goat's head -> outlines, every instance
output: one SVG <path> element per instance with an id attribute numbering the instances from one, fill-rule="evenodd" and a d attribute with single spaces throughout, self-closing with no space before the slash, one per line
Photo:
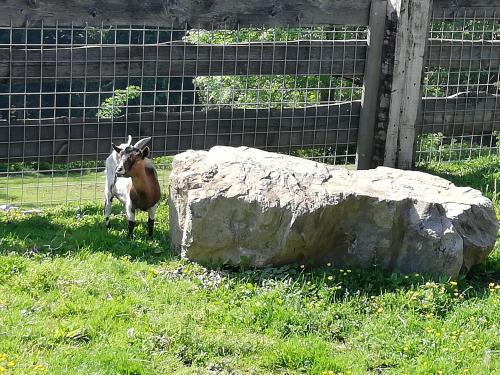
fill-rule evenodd
<path id="1" fill-rule="evenodd" d="M 129 135 L 129 140 L 128 144 L 118 146 L 113 143 L 112 144 L 113 149 L 119 154 L 119 160 L 115 172 L 118 177 L 131 177 L 130 172 L 138 161 L 142 160 L 149 155 L 149 147 L 143 147 L 152 139 L 149 137 L 145 138 L 138 141 L 135 145 L 131 146 L 131 139 Z"/>

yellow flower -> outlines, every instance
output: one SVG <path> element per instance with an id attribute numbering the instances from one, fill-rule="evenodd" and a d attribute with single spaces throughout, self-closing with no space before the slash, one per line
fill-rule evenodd
<path id="1" fill-rule="evenodd" d="M 6 368 L 2 366 L 0 366 L 0 374 L 5 373 L 6 372 Z"/>
<path id="2" fill-rule="evenodd" d="M 8 367 L 14 367 L 16 364 L 16 362 L 14 361 L 9 361 L 7 364 Z"/>
<path id="3" fill-rule="evenodd" d="M 328 280 L 333 280 L 333 276 L 328 276 Z"/>
<path id="4" fill-rule="evenodd" d="M 0 353 L 0 361 L 3 361 L 7 359 L 7 355 L 3 353 Z"/>
<path id="5" fill-rule="evenodd" d="M 488 285 L 490 288 L 494 288 L 495 287 L 495 283 L 491 282 L 493 283 L 489 283 Z"/>
<path id="6" fill-rule="evenodd" d="M 457 286 L 459 284 L 455 281 L 450 281 L 450 284 L 454 286 Z"/>
<path id="7" fill-rule="evenodd" d="M 345 270 L 349 273 L 353 272 L 349 269 Z"/>
<path id="8" fill-rule="evenodd" d="M 403 351 L 405 351 L 405 352 L 409 350 L 409 349 L 406 345 L 404 348 L 403 346 Z"/>
<path id="9" fill-rule="evenodd" d="M 382 311 L 383 313 L 383 308 L 381 307 L 380 306 L 377 310 L 377 312 L 381 313 Z"/>
<path id="10" fill-rule="evenodd" d="M 34 365 L 34 369 L 35 371 L 39 371 L 41 372 L 46 370 L 46 367 L 44 365 L 38 364 L 36 365 Z"/>

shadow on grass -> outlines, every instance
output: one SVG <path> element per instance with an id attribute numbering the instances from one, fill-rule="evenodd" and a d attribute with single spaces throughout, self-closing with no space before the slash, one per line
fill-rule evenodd
<path id="1" fill-rule="evenodd" d="M 302 268 L 299 264 L 259 270 L 253 269 L 219 268 L 218 273 L 229 280 L 230 290 L 244 298 L 247 294 L 256 293 L 257 288 L 262 287 L 266 290 L 277 288 L 286 288 L 285 294 L 291 293 L 306 301 L 316 301 L 321 300 L 331 304 L 352 302 L 352 306 L 363 306 L 369 309 L 382 298 L 385 304 L 403 304 L 407 308 L 423 314 L 431 314 L 438 318 L 445 318 L 459 306 L 469 301 L 489 299 L 499 292 L 493 288 L 500 283 L 500 251 L 497 250 L 497 255 L 480 266 L 474 267 L 468 275 L 461 275 L 455 279 L 444 276 L 437 278 L 430 275 L 420 274 L 405 275 L 400 273 L 387 271 L 373 267 L 368 269 L 352 268 L 336 268 L 332 265 L 314 268 Z M 203 276 L 197 278 L 203 280 L 206 276 L 208 285 L 214 271 L 209 271 Z"/>
<path id="2" fill-rule="evenodd" d="M 126 239 L 127 225 L 122 206 L 118 204 L 113 206 L 112 230 L 106 229 L 103 223 L 102 205 L 94 203 L 81 206 L 66 206 L 45 211 L 42 215 L 24 215 L 16 211 L 0 215 L 0 253 L 14 252 L 26 256 L 38 254 L 46 254 L 50 256 L 63 256 L 96 252 L 109 253 L 116 257 L 128 257 L 132 260 L 138 260 L 156 264 L 177 258 L 170 249 L 168 231 L 166 202 L 163 197 L 157 216 L 154 240 L 148 242 L 146 234 L 147 213 L 138 214 L 135 238 L 131 240 Z M 389 292 L 409 290 L 437 279 L 429 275 L 404 275 L 375 268 L 367 269 L 339 269 L 332 266 L 321 265 L 311 266 L 290 265 L 281 267 L 261 269 L 232 268 L 212 266 L 217 270 L 237 284 L 251 283 L 260 284 L 288 279 L 293 283 L 312 286 L 306 288 L 308 293 L 314 293 L 314 285 L 324 283 L 341 286 L 339 293 L 345 297 L 355 295 L 379 295 Z M 482 264 L 474 267 L 468 275 L 458 278 L 463 290 L 467 290 L 467 298 L 486 296 L 489 292 L 489 283 L 500 283 L 500 250 L 497 245 L 496 252 Z M 446 283 L 449 278 L 443 277 L 437 281 Z M 190 262 L 185 262 L 183 267 L 188 267 Z"/>
<path id="3" fill-rule="evenodd" d="M 109 231 L 104 225 L 101 204 L 89 204 L 82 207 L 70 206 L 47 211 L 40 215 L 24 215 L 17 211 L 11 211 L 0 215 L 0 253 L 16 252 L 21 255 L 45 254 L 53 256 L 62 256 L 86 252 L 99 252 L 110 253 L 117 257 L 127 256 L 134 260 L 139 260 L 154 263 L 170 259 L 174 256 L 170 250 L 168 234 L 166 228 L 165 207 L 159 208 L 158 219 L 155 226 L 154 240 L 147 240 L 146 227 L 147 213 L 137 213 L 137 225 L 134 232 L 134 240 L 126 239 L 127 231 L 127 222 L 121 206 L 115 205 L 111 219 L 112 227 Z"/>
<path id="4" fill-rule="evenodd" d="M 219 267 L 218 269 L 228 273 L 226 274 L 232 278 L 257 282 L 272 279 L 278 280 L 291 275 L 292 280 L 307 279 L 312 282 L 333 275 L 341 275 L 345 283 L 352 283 L 349 289 L 367 292 L 372 291 L 394 291 L 396 288 L 388 289 L 388 281 L 393 281 L 395 285 L 402 286 L 412 284 L 424 284 L 431 281 L 441 282 L 447 282 L 452 279 L 444 275 L 437 277 L 430 274 L 404 274 L 375 267 L 365 269 L 356 267 L 348 268 L 340 268 L 333 266 L 312 266 L 301 268 L 304 266 L 295 264 L 286 266 L 261 269 L 255 269 L 228 267 Z M 481 289 L 487 288 L 490 283 L 500 283 L 500 249 L 496 249 L 484 263 L 475 266 L 465 275 L 460 275 L 455 279 Z"/>

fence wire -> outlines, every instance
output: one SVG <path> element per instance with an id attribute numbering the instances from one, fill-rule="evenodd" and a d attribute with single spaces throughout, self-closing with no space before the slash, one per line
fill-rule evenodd
<path id="1" fill-rule="evenodd" d="M 470 8 L 450 16 L 444 11 L 437 11 L 433 14 L 428 51 L 424 76 L 424 87 L 423 114 L 421 124 L 421 133 L 417 140 L 416 160 L 418 164 L 432 161 L 458 161 L 480 156 L 500 155 L 500 99 L 499 95 L 500 81 L 499 77 L 500 61 L 500 8 L 494 11 Z"/>
<path id="2" fill-rule="evenodd" d="M 33 207 L 101 199 L 104 181 L 103 168 L 105 158 L 109 154 L 111 141 L 122 142 L 130 133 L 136 138 L 151 135 L 153 156 L 164 186 L 167 180 L 170 160 L 167 156 L 192 148 L 205 149 L 213 145 L 244 145 L 307 157 L 336 164 L 353 164 L 355 155 L 366 44 L 366 27 L 335 26 L 316 28 L 293 28 L 221 30 L 195 30 L 155 27 L 47 27 L 42 25 L 38 27 L 0 29 L 0 204 Z"/>

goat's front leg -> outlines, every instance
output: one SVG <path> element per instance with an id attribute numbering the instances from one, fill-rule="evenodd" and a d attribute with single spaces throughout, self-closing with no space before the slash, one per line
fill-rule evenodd
<path id="1" fill-rule="evenodd" d="M 111 227 L 110 221 L 110 217 L 112 204 L 112 197 L 108 198 L 107 196 L 105 199 L 104 214 L 105 220 L 105 224 L 108 229 Z"/>
<path id="2" fill-rule="evenodd" d="M 148 210 L 148 224 L 147 222 L 148 230 L 148 235 L 149 239 L 152 239 L 153 237 L 154 226 L 155 220 L 156 211 L 158 206 L 158 204 L 156 204 Z"/>
<path id="3" fill-rule="evenodd" d="M 132 206 L 131 202 L 127 202 L 126 205 L 126 215 L 128 222 L 128 237 L 130 240 L 133 236 L 133 232 L 135 227 L 135 210 Z"/>
<path id="4" fill-rule="evenodd" d="M 113 195 L 110 190 L 106 184 L 105 195 L 104 216 L 105 220 L 105 224 L 108 229 L 111 227 L 110 221 L 110 217 L 112 206 Z"/>

